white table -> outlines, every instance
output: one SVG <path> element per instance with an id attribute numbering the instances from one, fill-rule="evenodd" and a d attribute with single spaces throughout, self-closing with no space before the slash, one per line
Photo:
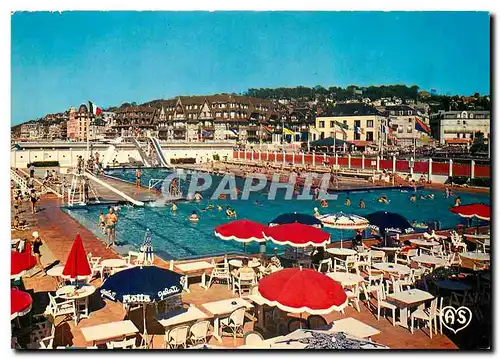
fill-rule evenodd
<path id="1" fill-rule="evenodd" d="M 489 234 L 464 234 L 463 236 L 467 238 L 476 239 L 490 239 L 491 235 Z"/>
<path id="2" fill-rule="evenodd" d="M 331 272 L 326 274 L 327 276 L 340 283 L 343 287 L 346 286 L 353 286 L 363 282 L 363 277 L 359 275 L 354 273 L 338 272 Z"/>
<path id="3" fill-rule="evenodd" d="M 202 304 L 202 307 L 214 316 L 214 331 L 213 335 L 218 341 L 222 343 L 222 339 L 220 333 L 220 318 L 227 316 L 237 309 L 243 307 L 249 309 L 253 307 L 253 305 L 247 301 L 241 298 L 232 298 L 218 301 Z"/>
<path id="4" fill-rule="evenodd" d="M 440 243 L 433 241 L 429 241 L 421 239 L 412 239 L 411 238 L 410 243 L 417 245 L 419 247 L 431 247 L 435 246 L 440 245 Z"/>
<path id="5" fill-rule="evenodd" d="M 64 266 L 60 265 L 58 265 L 48 270 L 47 273 L 48 276 L 57 277 L 57 278 L 62 277 L 63 269 L 64 271 Z"/>
<path id="6" fill-rule="evenodd" d="M 464 253 L 459 253 L 460 256 L 464 258 L 469 259 L 473 261 L 485 262 L 490 261 L 490 255 L 486 253 L 466 252 Z"/>
<path id="7" fill-rule="evenodd" d="M 347 248 L 328 248 L 327 247 L 326 252 L 333 255 L 344 256 L 354 255 L 357 254 L 357 251 Z"/>
<path id="8" fill-rule="evenodd" d="M 186 279 L 184 283 L 184 290 L 189 293 L 190 292 L 188 282 L 190 277 L 197 276 L 201 271 L 201 282 L 200 287 L 207 289 L 209 288 L 206 285 L 206 272 L 214 267 L 211 263 L 204 261 L 199 261 L 201 262 L 196 262 L 180 264 L 175 265 L 175 268 L 179 270 L 185 274 Z"/>
<path id="9" fill-rule="evenodd" d="M 89 316 L 88 304 L 89 298 L 96 290 L 95 286 L 89 285 L 84 285 L 79 288 L 75 293 L 75 285 L 68 285 L 63 287 L 62 287 L 56 291 L 56 295 L 63 299 L 68 300 L 74 301 L 75 311 L 75 323 L 77 324 L 81 318 L 88 318 Z M 83 312 L 78 311 L 78 300 L 85 300 L 85 308 Z"/>
<path id="10" fill-rule="evenodd" d="M 416 306 L 423 306 L 425 302 L 435 298 L 430 293 L 417 289 L 412 289 L 404 291 L 387 295 L 387 299 L 394 301 L 396 305 L 400 308 L 400 319 L 397 324 L 404 327 L 408 329 L 409 308 Z"/>
<path id="11" fill-rule="evenodd" d="M 126 261 L 122 259 L 106 259 L 101 262 L 101 264 L 103 267 L 114 268 L 118 268 L 123 267 L 127 265 Z"/>
<path id="12" fill-rule="evenodd" d="M 242 265 L 242 260 L 237 259 L 233 259 L 228 262 L 230 266 L 234 266 L 235 267 L 240 268 L 244 265 Z M 249 260 L 248 265 L 248 267 L 252 268 L 256 268 L 261 266 L 261 265 L 260 261 L 255 261 Z"/>
<path id="13" fill-rule="evenodd" d="M 137 327 L 129 320 L 114 322 L 93 326 L 81 328 L 81 331 L 84 337 L 87 342 L 92 342 L 94 346 L 97 342 L 101 342 L 126 336 L 134 334 L 139 331 Z"/>
<path id="14" fill-rule="evenodd" d="M 207 318 L 209 316 L 195 306 L 191 306 L 187 309 L 181 309 L 172 311 L 162 316 L 159 316 L 163 319 L 158 320 L 161 325 L 166 328 L 169 327 L 189 322 Z"/>
<path id="15" fill-rule="evenodd" d="M 373 336 L 381 333 L 379 330 L 356 319 L 351 317 L 335 320 L 331 329 L 329 329 L 329 332 L 343 332 L 347 334 L 361 338 L 369 338 Z"/>
<path id="16" fill-rule="evenodd" d="M 376 263 L 372 265 L 372 267 L 379 270 L 384 272 L 395 273 L 406 275 L 410 273 L 410 268 L 404 265 L 400 264 L 391 263 L 387 263 L 381 262 L 383 263 Z"/>
<path id="17" fill-rule="evenodd" d="M 445 259 L 428 255 L 421 255 L 417 256 L 414 256 L 409 260 L 414 261 L 418 263 L 427 264 L 436 266 L 437 265 L 443 266 L 447 264 L 446 263 Z"/>

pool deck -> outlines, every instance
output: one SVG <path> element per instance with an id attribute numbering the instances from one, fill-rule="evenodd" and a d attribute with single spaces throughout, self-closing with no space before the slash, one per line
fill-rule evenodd
<path id="1" fill-rule="evenodd" d="M 34 230 L 38 230 L 46 246 L 44 251 L 48 250 L 50 261 L 64 263 L 77 232 L 81 235 L 86 251 L 104 259 L 111 258 L 118 258 L 119 254 L 112 249 L 106 248 L 105 244 L 75 220 L 61 210 L 62 201 L 52 195 L 44 195 L 40 201 L 39 210 L 35 215 L 31 214 L 27 203 L 23 203 L 22 210 L 22 215 L 32 227 L 26 231 L 12 231 L 12 238 L 28 238 Z M 346 314 L 334 313 L 324 316 L 329 321 L 351 316 L 382 331 L 382 333 L 373 337 L 374 341 L 384 344 L 394 349 L 456 349 L 455 344 L 444 335 L 434 335 L 432 340 L 421 330 L 412 335 L 408 330 L 400 327 L 393 327 L 389 321 L 383 318 L 378 322 L 375 317 L 362 303 L 360 314 L 351 307 L 346 309 Z M 85 342 L 80 328 L 115 321 L 123 320 L 127 315 L 120 303 L 115 303 L 108 300 L 101 301 L 97 291 L 91 298 L 91 306 L 92 312 L 89 319 L 83 319 L 76 327 L 72 321 L 61 322 L 61 316 L 57 320 L 56 338 L 53 346 L 68 345 L 78 347 L 92 345 Z M 24 286 L 34 297 L 33 314 L 42 313 L 49 301 L 46 292 L 55 290 L 55 280 L 50 277 L 36 275 L 31 278 L 23 278 Z M 196 305 L 227 298 L 236 297 L 223 285 L 215 284 L 208 290 L 201 289 L 198 284 L 190 284 L 191 293 L 183 293 L 182 298 L 184 302 Z M 147 325 L 150 333 L 157 333 L 153 340 L 153 348 L 163 348 L 163 330 L 154 319 L 150 318 Z M 238 337 L 234 344 L 231 337 L 224 337 L 222 346 L 232 347 L 244 344 L 242 339 Z M 170 264 L 156 257 L 155 264 L 165 268 Z M 245 331 L 252 330 L 254 321 L 248 321 L 245 325 Z M 99 279 L 92 282 L 94 286 L 99 287 L 101 283 Z M 215 339 L 211 338 L 209 343 L 218 345 Z M 45 265 L 52 264 L 45 261 Z M 351 243 L 346 243 L 347 248 Z"/>

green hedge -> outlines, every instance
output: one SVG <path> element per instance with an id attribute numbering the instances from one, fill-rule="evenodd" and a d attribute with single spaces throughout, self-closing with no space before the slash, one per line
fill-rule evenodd
<path id="1" fill-rule="evenodd" d="M 36 167 L 59 167 L 59 161 L 36 161 L 34 162 L 31 163 Z"/>
<path id="2" fill-rule="evenodd" d="M 213 156 L 213 160 L 215 161 L 219 161 L 220 159 L 219 155 L 218 154 L 214 154 Z"/>
<path id="3" fill-rule="evenodd" d="M 194 158 L 179 158 L 175 159 L 170 159 L 170 163 L 173 164 L 194 164 L 196 163 L 196 159 Z"/>
<path id="4" fill-rule="evenodd" d="M 477 178 L 471 179 L 471 186 L 480 187 L 490 187 L 491 185 L 491 178 L 487 177 L 489 178 Z"/>

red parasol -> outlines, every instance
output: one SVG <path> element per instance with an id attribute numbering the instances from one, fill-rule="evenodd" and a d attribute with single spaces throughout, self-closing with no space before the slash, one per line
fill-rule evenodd
<path id="1" fill-rule="evenodd" d="M 483 220 L 490 221 L 491 213 L 490 206 L 483 204 L 471 204 L 467 205 L 463 205 L 450 208 L 450 211 L 463 217 L 468 218 L 477 218 Z"/>
<path id="2" fill-rule="evenodd" d="M 249 220 L 243 219 L 241 220 L 237 220 L 221 225 L 217 226 L 215 229 L 215 236 L 221 239 L 226 240 L 233 240 L 244 243 L 248 243 L 252 241 L 260 242 L 265 241 L 264 237 L 263 232 L 267 227 L 259 223 Z"/>
<path id="3" fill-rule="evenodd" d="M 62 274 L 67 277 L 74 279 L 83 279 L 80 277 L 87 277 L 91 274 L 91 270 L 83 244 L 82 240 L 79 234 L 77 234 L 68 257 Z"/>
<path id="4" fill-rule="evenodd" d="M 17 289 L 18 288 L 11 288 L 11 321 L 19 316 L 22 316 L 26 314 L 31 310 L 32 300 L 31 296 L 27 293 Z"/>
<path id="5" fill-rule="evenodd" d="M 16 277 L 20 276 L 24 274 L 23 272 L 32 268 L 36 265 L 36 257 L 32 256 L 31 245 L 28 241 L 23 252 L 11 251 L 11 277 Z"/>
<path id="6" fill-rule="evenodd" d="M 268 305 L 275 306 L 285 311 L 295 313 L 301 313 L 305 312 L 319 315 L 327 314 L 334 310 L 339 311 L 346 307 L 348 303 L 347 297 L 344 290 L 340 284 L 324 274 L 311 269 L 305 269 L 301 268 L 289 268 L 278 271 L 263 278 L 259 281 L 258 290 Z"/>
<path id="7" fill-rule="evenodd" d="M 299 247 L 316 246 L 314 247 L 324 246 L 330 242 L 330 234 L 319 229 L 311 226 L 299 223 L 290 223 L 271 227 L 265 227 L 264 232 L 264 237 L 269 240 L 281 245 L 290 245 L 295 247 Z"/>

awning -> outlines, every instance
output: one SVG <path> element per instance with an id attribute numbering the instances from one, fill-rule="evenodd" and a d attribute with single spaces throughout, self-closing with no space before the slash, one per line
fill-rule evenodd
<path id="1" fill-rule="evenodd" d="M 373 142 L 371 141 L 357 140 L 354 140 L 350 141 L 346 141 L 349 143 L 357 147 L 364 147 L 371 146 L 375 146 Z"/>
<path id="2" fill-rule="evenodd" d="M 335 139 L 331 137 L 330 137 L 319 140 L 310 143 L 310 146 L 326 146 L 330 147 L 331 146 L 344 146 L 344 144 L 348 146 L 350 145 L 350 143 L 346 141 L 344 141 L 340 139 Z"/>
<path id="3" fill-rule="evenodd" d="M 445 139 L 445 143 L 452 144 L 467 144 L 472 142 L 472 139 Z"/>

